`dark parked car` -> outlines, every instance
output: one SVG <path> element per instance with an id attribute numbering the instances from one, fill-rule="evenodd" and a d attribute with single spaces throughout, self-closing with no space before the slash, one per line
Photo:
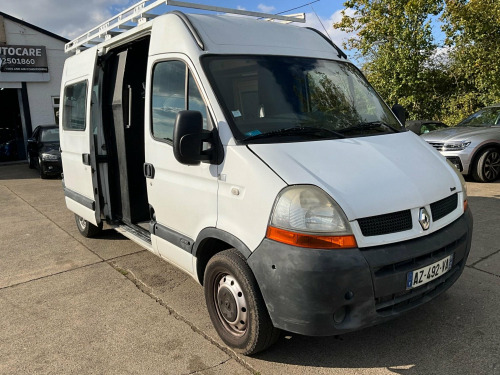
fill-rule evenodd
<path id="1" fill-rule="evenodd" d="M 38 168 L 41 178 L 45 178 L 51 175 L 60 175 L 62 171 L 62 166 L 61 157 L 59 149 L 60 145 L 59 134 L 59 129 L 57 125 L 53 124 L 49 125 L 41 125 L 35 128 L 32 136 L 28 141 L 28 147 L 27 145 L 29 168 Z"/>
<path id="2" fill-rule="evenodd" d="M 425 120 L 414 120 L 412 121 L 407 121 L 405 125 L 407 129 L 419 135 L 425 134 L 432 131 L 446 128 L 449 126 L 439 121 Z"/>

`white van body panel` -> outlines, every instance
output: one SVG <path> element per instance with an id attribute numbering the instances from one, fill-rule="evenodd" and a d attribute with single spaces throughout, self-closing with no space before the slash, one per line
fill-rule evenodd
<path id="1" fill-rule="evenodd" d="M 63 167 L 65 187 L 81 196 L 95 202 L 95 200 L 91 166 L 83 164 L 82 156 L 91 152 L 90 148 L 91 126 L 91 100 L 93 75 L 97 54 L 97 49 L 90 49 L 67 60 L 64 67 L 62 80 L 64 83 L 61 89 L 61 102 L 62 114 L 64 114 L 64 95 L 65 87 L 72 84 L 84 81 L 87 82 L 86 115 L 85 131 L 77 131 L 63 130 L 62 122 L 64 115 L 61 116 L 60 123 L 60 127 L 61 135 L 60 139 L 61 155 Z M 99 214 L 75 201 L 70 198 L 66 197 L 67 206 L 72 211 L 86 220 L 96 225 Z"/>
<path id="2" fill-rule="evenodd" d="M 252 251 L 259 245 L 265 236 L 274 202 L 278 194 L 286 185 L 284 181 L 245 146 L 230 146 L 225 149 L 225 156 L 224 163 L 219 167 L 220 173 L 218 200 L 218 222 L 217 227 L 237 237 Z"/>
<path id="3" fill-rule="evenodd" d="M 303 184 L 312 184 L 320 187 L 337 201 L 349 220 L 353 222 L 357 219 L 401 211 L 408 209 L 419 209 L 448 196 L 454 191 L 460 192 L 462 188 L 458 176 L 437 152 L 431 152 L 426 144 L 411 132 L 405 132 L 386 135 L 321 141 L 274 144 L 253 144 L 248 146 L 258 155 L 290 185 Z M 459 217 L 464 211 L 460 204 L 456 211 L 434 225 L 427 231 L 422 231 L 419 224 L 414 225 L 412 231 L 401 232 L 383 236 L 363 237 L 356 223 L 355 227 L 356 237 L 359 246 L 371 246 L 400 241 L 428 234 L 445 226 Z M 427 180 L 429 176 L 437 176 L 431 181 Z"/>

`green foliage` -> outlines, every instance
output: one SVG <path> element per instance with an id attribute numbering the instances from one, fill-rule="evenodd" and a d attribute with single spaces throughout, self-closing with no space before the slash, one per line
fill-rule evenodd
<path id="1" fill-rule="evenodd" d="M 390 106 L 397 100 L 408 109 L 411 119 L 434 119 L 453 124 L 479 108 L 500 100 L 500 0 L 349 0 L 344 2 L 344 6 L 352 11 L 343 11 L 343 18 L 334 27 L 357 35 L 345 41 L 344 47 L 359 52 L 364 62 L 363 69 L 369 80 Z M 447 51 L 446 58 L 441 61 L 436 57 L 436 46 L 432 35 L 431 22 L 440 14 L 445 26 Z"/>
<path id="2" fill-rule="evenodd" d="M 443 10 L 440 2 L 433 0 L 391 0 L 383 1 L 361 0 L 350 0 L 343 3 L 346 7 L 355 10 L 354 16 L 350 16 L 344 11 L 342 20 L 333 27 L 349 32 L 356 32 L 357 36 L 348 40 L 345 47 L 358 50 L 366 62 L 362 68 L 372 84 L 389 104 L 394 104 L 397 100 L 410 111 L 411 118 L 425 118 L 431 115 L 434 81 L 436 74 L 428 68 L 429 59 L 436 48 L 432 37 L 431 20 L 430 15 L 437 15 Z"/>
<path id="3" fill-rule="evenodd" d="M 449 118 L 451 123 L 455 123 L 469 114 L 486 105 L 500 102 L 500 0 L 476 0 L 472 1 L 458 0 L 447 0 L 445 11 L 442 17 L 445 25 L 443 28 L 447 36 L 446 43 L 450 48 L 450 62 L 447 68 L 449 75 L 456 78 L 454 91 L 450 97 L 449 101 L 444 107 L 443 117 Z"/>

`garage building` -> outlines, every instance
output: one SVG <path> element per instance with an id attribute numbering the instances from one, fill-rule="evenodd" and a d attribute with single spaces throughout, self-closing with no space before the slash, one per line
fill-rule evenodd
<path id="1" fill-rule="evenodd" d="M 4 13 L 0 12 L 0 163 L 19 160 L 26 160 L 26 143 L 34 128 L 41 124 L 58 124 L 59 98 L 61 78 L 65 58 L 64 45 L 69 41 L 62 37 Z"/>

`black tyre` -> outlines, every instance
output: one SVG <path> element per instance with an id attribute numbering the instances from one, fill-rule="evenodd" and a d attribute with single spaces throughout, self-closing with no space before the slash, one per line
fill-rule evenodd
<path id="1" fill-rule="evenodd" d="M 30 169 L 34 169 L 35 167 L 35 163 L 32 157 L 30 156 L 28 156 L 28 165 Z"/>
<path id="2" fill-rule="evenodd" d="M 236 249 L 230 249 L 217 254 L 208 262 L 204 277 L 204 283 L 205 297 L 208 311 L 213 324 L 222 340 L 230 347 L 241 354 L 249 355 L 264 350 L 277 341 L 280 331 L 273 326 L 255 278 L 244 258 Z"/>
<path id="3" fill-rule="evenodd" d="M 489 148 L 483 151 L 482 151 L 477 160 L 477 162 L 473 171 L 473 176 L 476 181 L 481 182 L 490 182 L 494 181 L 500 177 L 500 150 L 493 148 Z"/>
<path id="4" fill-rule="evenodd" d="M 85 237 L 90 238 L 95 236 L 99 234 L 102 230 L 102 221 L 99 226 L 96 226 L 84 219 L 78 215 L 75 214 L 75 219 L 77 227 L 80 233 Z"/>
<path id="5" fill-rule="evenodd" d="M 38 161 L 38 167 L 41 179 L 45 179 L 49 176 L 44 172 L 43 167 L 43 166 L 41 158 L 39 156 Z"/>

